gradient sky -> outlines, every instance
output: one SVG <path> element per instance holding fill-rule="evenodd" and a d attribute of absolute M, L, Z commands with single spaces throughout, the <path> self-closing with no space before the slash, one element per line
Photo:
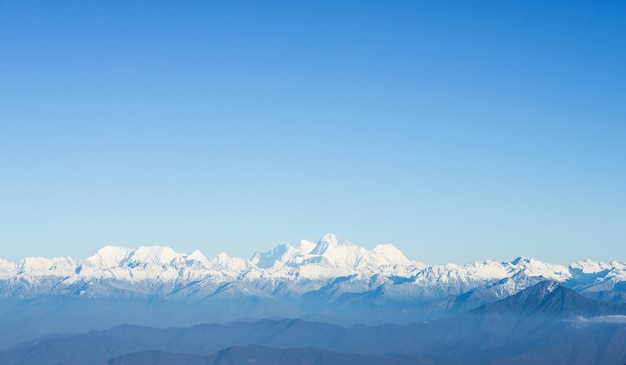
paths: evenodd
<path fill-rule="evenodd" d="M 622 1 L 156 1 L 0 1 L 0 257 L 14 261 L 27 256 L 89 256 L 104 245 L 167 245 L 182 253 L 199 249 L 209 257 L 220 252 L 246 257 L 284 241 L 315 240 L 328 231 L 368 248 L 380 243 L 393 243 L 411 258 L 430 264 L 459 263 L 485 259 L 510 260 L 521 255 L 564 264 L 583 258 L 626 261 L 626 2 Z"/>

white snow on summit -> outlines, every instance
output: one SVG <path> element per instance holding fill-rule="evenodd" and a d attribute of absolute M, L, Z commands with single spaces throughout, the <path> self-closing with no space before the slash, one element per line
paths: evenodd
<path fill-rule="evenodd" d="M 40 276 L 48 275 L 49 276 L 64 276 L 73 275 L 76 263 L 74 259 L 58 257 L 56 258 L 40 258 L 30 257 L 19 261 L 17 265 L 17 274 L 22 274 L 25 276 L 35 275 L 40 274 Z"/>
<path fill-rule="evenodd" d="M 401 251 L 391 244 L 382 244 L 374 247 L 371 251 L 374 257 L 375 257 L 381 262 L 386 262 L 391 265 L 401 265 L 408 266 L 413 264 Z"/>
<path fill-rule="evenodd" d="M 367 264 L 371 262 L 371 254 L 367 249 L 360 247 L 348 241 L 342 240 L 335 235 L 329 233 L 322 238 L 311 252 L 305 258 L 304 262 L 308 262 L 317 263 L 321 266 L 341 267 L 356 268 L 363 264 Z M 366 262 L 361 261 L 366 260 Z"/>
<path fill-rule="evenodd" d="M 153 246 L 151 247 L 141 247 L 133 252 L 130 258 L 130 263 L 142 264 L 149 263 L 163 265 L 173 264 L 182 258 L 184 255 L 177 253 L 172 249 L 168 247 Z"/>
<path fill-rule="evenodd" d="M 110 268 L 121 264 L 131 255 L 133 251 L 129 249 L 121 247 L 110 246 L 106 246 L 99 250 L 95 255 L 85 259 L 85 263 L 92 265 L 96 267 L 105 268 Z"/>
<path fill-rule="evenodd" d="M 612 266 L 608 264 L 601 262 L 591 260 L 583 260 L 572 263 L 569 267 L 574 270 L 579 270 L 583 273 L 597 273 L 606 270 L 610 269 Z"/>
<path fill-rule="evenodd" d="M 538 277 L 543 277 L 558 282 L 562 282 L 572 277 L 572 276 L 567 267 L 560 265 L 544 263 L 530 258 L 519 257 L 510 263 L 517 268 L 527 276 Z"/>
<path fill-rule="evenodd" d="M 407 267 L 414 268 L 416 264 L 407 259 L 402 252 L 390 244 L 376 246 L 371 251 L 348 241 L 343 240 L 334 234 L 330 233 L 325 235 L 316 243 L 304 240 L 296 247 L 283 243 L 271 250 L 263 253 L 255 253 L 250 261 L 260 268 L 267 270 L 276 276 L 285 277 L 296 275 L 301 279 L 305 278 L 317 280 L 324 278 L 353 275 L 357 274 L 366 275 L 372 275 L 386 267 L 387 274 L 407 274 Z"/>
<path fill-rule="evenodd" d="M 49 295 L 75 293 L 92 297 L 122 295 L 133 293 L 181 298 L 192 296 L 199 298 L 215 295 L 293 296 L 324 289 L 327 297 L 337 297 L 344 293 L 362 293 L 374 291 L 394 300 L 435 300 L 463 293 L 476 288 L 488 289 L 498 297 L 507 296 L 545 279 L 561 283 L 572 283 L 578 291 L 605 291 L 626 280 L 626 264 L 614 261 L 609 264 L 589 260 L 579 261 L 568 266 L 550 264 L 522 256 L 508 263 L 489 260 L 462 265 L 455 264 L 428 266 L 410 260 L 392 244 L 383 244 L 367 249 L 328 233 L 315 243 L 303 239 L 298 246 L 282 243 L 269 251 L 255 254 L 248 260 L 221 253 L 213 257 L 206 257 L 199 250 L 188 254 L 178 253 L 168 247 L 153 246 L 134 249 L 106 246 L 90 257 L 84 259 L 60 258 L 26 258 L 16 263 L 0 260 L 0 297 Z"/>
<path fill-rule="evenodd" d="M 252 256 L 251 262 L 260 268 L 268 268 L 273 266 L 279 263 L 284 263 L 289 260 L 294 256 L 302 253 L 296 248 L 287 243 L 282 243 L 277 246 L 269 251 L 262 253 L 257 252 Z"/>
<path fill-rule="evenodd" d="M 208 267 L 217 268 L 229 272 L 235 275 L 245 271 L 249 267 L 248 262 L 250 261 L 235 257 L 231 257 L 224 253 L 221 253 L 216 256 L 208 260 L 210 266 Z"/>
<path fill-rule="evenodd" d="M 11 277 L 15 275 L 16 271 L 16 266 L 14 263 L 1 259 L 0 260 L 0 279 L 6 279 Z"/>

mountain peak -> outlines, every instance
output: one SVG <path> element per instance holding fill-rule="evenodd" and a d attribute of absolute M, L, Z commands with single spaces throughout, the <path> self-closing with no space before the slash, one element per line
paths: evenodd
<path fill-rule="evenodd" d="M 132 252 L 132 250 L 126 248 L 115 246 L 106 246 L 98 250 L 96 254 L 86 259 L 87 262 L 100 267 L 113 267 L 117 266 L 121 264 L 123 260 L 127 259 Z"/>
<path fill-rule="evenodd" d="M 201 262 L 205 262 L 208 260 L 206 256 L 199 250 L 196 250 L 191 253 L 192 254 L 186 255 L 186 259 L 189 260 Z"/>
<path fill-rule="evenodd" d="M 332 246 L 341 246 L 346 244 L 350 244 L 350 242 L 344 240 L 332 233 L 327 233 L 318 241 L 318 245 L 320 243 L 325 243 Z"/>
<path fill-rule="evenodd" d="M 571 271 L 566 267 L 561 265 L 544 263 L 544 262 L 530 258 L 520 256 L 511 262 L 510 264 L 514 265 L 520 271 L 531 277 L 543 277 L 546 279 L 559 282 L 565 281 L 571 278 Z"/>
<path fill-rule="evenodd" d="M 390 263 L 406 265 L 411 265 L 411 261 L 397 248 L 391 244 L 383 244 L 373 247 L 372 251 L 376 256 L 389 262 Z"/>
<path fill-rule="evenodd" d="M 602 303 L 581 295 L 572 289 L 567 288 L 557 282 L 550 280 L 545 280 L 523 290 L 498 302 L 485 305 L 477 310 L 489 312 L 491 311 L 512 312 L 526 316 L 549 317 L 559 316 L 562 317 L 572 317 L 578 315 L 593 315 L 620 314 L 626 312 L 626 305 L 615 303 Z"/>
<path fill-rule="evenodd" d="M 332 233 L 328 233 L 320 239 L 315 247 L 311 252 L 311 254 L 316 255 L 322 255 L 328 251 L 337 248 L 343 250 L 359 247 L 350 242 L 339 238 L 338 236 Z"/>
<path fill-rule="evenodd" d="M 589 258 L 584 260 L 578 261 L 573 263 L 569 266 L 571 270 L 576 270 L 582 273 L 596 273 L 600 272 L 604 270 L 608 270 L 612 266 L 616 265 L 608 265 L 602 262 L 590 260 Z"/>
<path fill-rule="evenodd" d="M 250 285 L 251 292 L 273 295 L 274 291 L 301 291 L 300 285 L 305 281 L 309 289 L 335 278 L 356 278 L 353 282 L 342 284 L 357 292 L 365 289 L 364 279 L 370 277 L 373 281 L 366 286 L 383 284 L 390 296 L 413 296 L 425 300 L 443 295 L 457 295 L 475 287 L 488 288 L 498 298 L 510 295 L 546 279 L 573 287 L 580 292 L 595 292 L 623 287 L 626 282 L 626 264 L 614 262 L 609 265 L 587 260 L 572 264 L 568 267 L 546 263 L 525 257 L 519 257 L 511 262 L 498 262 L 490 260 L 462 265 L 428 266 L 408 260 L 400 250 L 391 244 L 380 244 L 370 250 L 328 233 L 315 243 L 303 239 L 297 247 L 284 242 L 264 253 L 256 253 L 250 260 L 221 254 L 208 259 L 199 250 L 189 254 L 176 252 L 170 247 L 150 246 L 134 249 L 112 246 L 103 247 L 94 256 L 84 259 L 57 258 L 53 259 L 27 258 L 15 264 L 0 260 L 0 278 L 26 280 L 34 289 L 23 290 L 23 296 L 27 297 L 49 292 L 48 283 L 60 280 L 54 290 L 61 292 L 78 283 L 88 282 L 92 279 L 115 280 L 116 285 L 127 282 L 130 289 L 137 281 L 150 280 L 157 288 L 164 283 L 182 285 L 175 294 L 183 297 L 183 285 L 200 285 L 199 293 L 207 294 L 213 284 Z M 559 286 L 553 283 L 546 286 L 541 297 L 559 291 Z M 93 293 L 114 292 L 114 287 L 101 286 L 93 285 Z M 5 281 L 7 296 L 13 295 L 13 281 Z"/>
<path fill-rule="evenodd" d="M 547 280 L 536 285 L 538 290 L 542 291 L 541 292 L 544 296 L 553 292 L 559 287 L 562 285 L 558 282 Z"/>
<path fill-rule="evenodd" d="M 321 241 L 332 242 L 336 242 L 340 241 L 340 239 L 336 234 L 329 232 L 328 232 L 319 240 Z"/>
<path fill-rule="evenodd" d="M 346 240 L 340 238 L 334 234 L 328 233 L 321 238 L 320 240 L 305 258 L 304 262 L 340 269 L 345 274 L 353 274 L 361 270 L 377 270 L 386 266 L 410 266 L 414 264 L 405 257 L 403 253 L 391 244 L 385 244 L 379 245 L 370 250 L 364 248 Z"/>
<path fill-rule="evenodd" d="M 260 268 L 268 268 L 274 266 L 278 262 L 285 262 L 289 260 L 293 256 L 296 249 L 288 243 L 284 242 L 278 245 L 272 249 L 268 251 L 264 252 L 256 252 L 252 257 L 250 261 L 255 265 Z"/>
<path fill-rule="evenodd" d="M 316 243 L 306 240 L 301 240 L 299 245 L 297 248 L 298 250 L 304 254 L 309 254 L 315 248 L 316 244 Z"/>
<path fill-rule="evenodd" d="M 163 246 L 147 246 L 145 247 L 141 247 L 133 252 L 131 260 L 134 262 L 148 263 L 161 264 L 168 264 L 172 263 L 175 259 L 179 258 L 183 255 L 177 253 L 169 247 Z"/>
<path fill-rule="evenodd" d="M 244 271 L 247 267 L 248 261 L 244 259 L 236 257 L 232 257 L 225 253 L 226 252 L 222 252 L 217 255 L 209 260 L 209 262 L 219 268 L 219 269 L 228 271 L 231 273 Z"/>
<path fill-rule="evenodd" d="M 520 256 L 511 261 L 512 264 L 517 265 L 524 264 L 528 264 L 532 262 L 534 260 L 528 257 Z"/>

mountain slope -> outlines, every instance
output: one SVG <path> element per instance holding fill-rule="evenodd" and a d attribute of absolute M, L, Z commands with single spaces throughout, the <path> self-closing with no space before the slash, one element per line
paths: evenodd
<path fill-rule="evenodd" d="M 272 365 L 276 364 L 287 365 L 324 365 L 328 364 L 341 365 L 418 365 L 424 363 L 413 357 L 404 357 L 384 358 L 379 356 L 338 353 L 316 348 L 300 348 L 278 349 L 261 346 L 254 345 L 245 347 L 232 346 L 209 356 L 203 356 L 184 354 L 176 354 L 157 351 L 150 351 L 126 354 L 109 360 L 106 365 L 222 365 L 241 364 Z"/>
<path fill-rule="evenodd" d="M 328 351 L 390 358 L 400 356 L 414 357 L 426 363 L 501 364 L 622 364 L 626 358 L 626 304 L 596 302 L 554 282 L 545 281 L 503 300 L 485 305 L 461 315 L 424 323 L 401 325 L 356 326 L 345 328 L 335 325 L 297 320 L 265 320 L 247 323 L 241 322 L 225 325 L 203 325 L 186 328 L 157 329 L 126 325 L 83 334 L 50 336 L 0 352 L 0 364 L 25 365 L 79 364 L 83 365 L 100 364 L 112 358 L 127 359 L 126 354 L 148 352 L 135 359 L 143 361 L 155 351 L 203 356 L 207 356 L 235 346 L 249 349 L 234 348 L 221 354 L 222 359 L 233 359 L 234 363 L 256 351 L 259 360 L 279 358 L 286 353 L 277 350 L 257 351 L 254 346 L 288 349 L 316 348 Z M 188 357 L 194 361 L 205 361 L 196 357 Z"/>
<path fill-rule="evenodd" d="M 549 364 L 553 363 L 574 364 L 600 364 L 611 363 L 616 359 L 626 359 L 626 350 L 622 345 L 626 339 L 626 304 L 599 302 L 583 296 L 553 281 L 545 281 L 502 300 L 487 304 L 459 316 L 447 318 L 434 322 L 430 325 L 431 335 L 441 339 L 443 359 L 451 363 L 460 361 L 467 364 Z"/>
<path fill-rule="evenodd" d="M 198 251 L 188 254 L 178 253 L 167 247 L 143 247 L 136 250 L 110 246 L 104 247 L 93 256 L 85 259 L 61 258 L 28 258 L 15 263 L 0 260 L 0 325 L 0 349 L 49 333 L 103 329 L 124 323 L 157 327 L 168 326 L 189 326 L 194 324 L 274 317 L 299 318 L 327 321 L 344 325 L 417 322 L 458 314 L 507 297 L 549 278 L 590 297 L 615 301 L 626 301 L 626 264 L 614 261 L 609 264 L 585 260 L 567 266 L 549 264 L 523 257 L 507 262 L 489 260 L 462 265 L 427 266 L 408 259 L 396 248 L 389 244 L 367 249 L 328 233 L 316 243 L 303 241 L 296 247 L 284 243 L 265 253 L 257 253 L 249 260 L 229 256 L 223 253 L 209 258 Z"/>

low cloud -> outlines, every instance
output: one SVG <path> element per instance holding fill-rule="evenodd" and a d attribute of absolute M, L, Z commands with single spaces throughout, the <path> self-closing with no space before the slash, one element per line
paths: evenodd
<path fill-rule="evenodd" d="M 572 320 L 570 320 L 575 327 L 583 327 L 590 324 L 626 324 L 626 315 L 608 315 L 604 316 L 599 316 L 586 318 L 581 316 L 579 316 Z"/>

